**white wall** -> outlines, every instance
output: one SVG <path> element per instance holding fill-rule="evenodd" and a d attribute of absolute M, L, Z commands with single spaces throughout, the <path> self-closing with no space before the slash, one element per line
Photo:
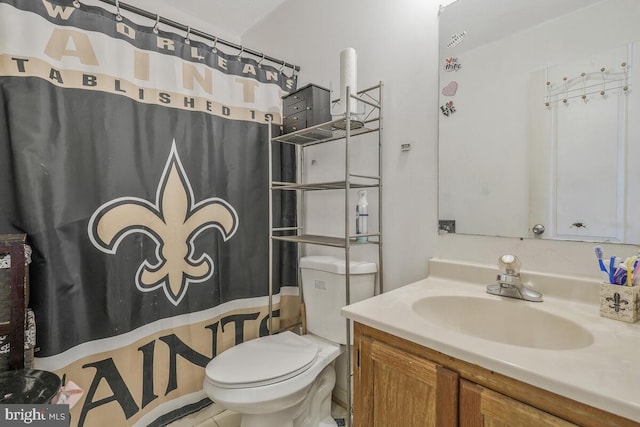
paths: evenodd
<path fill-rule="evenodd" d="M 438 0 L 361 0 L 339 1 L 287 0 L 282 6 L 242 36 L 242 44 L 300 65 L 299 88 L 311 82 L 333 90 L 332 98 L 339 98 L 339 55 L 343 48 L 354 47 L 358 54 L 358 89 L 364 89 L 382 81 L 384 85 L 383 177 L 384 285 L 387 290 L 424 278 L 427 273 L 427 260 L 434 255 L 437 235 L 437 119 L 438 70 L 437 27 Z M 339 195 L 325 195 L 309 201 L 308 231 L 338 235 L 343 232 L 340 224 L 344 222 L 344 205 Z M 324 169 L 330 175 L 337 174 L 341 164 L 329 147 L 315 148 L 312 157 L 316 164 L 307 168 L 312 175 Z M 352 248 L 351 258 L 375 259 L 377 247 Z M 374 211 L 375 195 L 371 195 L 369 211 L 373 225 L 378 221 Z M 360 160 L 370 164 L 377 162 L 377 157 L 362 153 Z M 308 247 L 307 254 L 328 253 L 326 248 Z M 404 143 L 411 143 L 411 151 L 401 152 L 399 146 Z M 352 198 L 355 210 L 356 196 Z"/>
<path fill-rule="evenodd" d="M 434 256 L 493 265 L 501 254 L 511 252 L 520 257 L 526 270 L 600 278 L 593 251 L 594 243 L 456 235 L 437 235 L 437 183 L 438 61 L 438 0 L 402 0 L 398 1 L 364 0 L 337 1 L 287 0 L 280 8 L 243 35 L 243 44 L 300 65 L 302 69 L 299 86 L 312 82 L 335 90 L 333 98 L 339 98 L 339 51 L 346 47 L 354 47 L 358 53 L 358 84 L 361 89 L 382 80 L 385 84 L 384 97 L 385 110 L 384 131 L 384 177 L 385 289 L 389 290 L 417 280 L 427 275 L 427 259 Z M 314 232 L 334 229 L 344 218 L 328 215 L 320 208 L 310 214 Z M 638 248 L 631 245 L 604 245 L 606 255 L 629 256 Z M 317 166 L 331 170 L 331 153 L 315 155 Z M 400 153 L 400 143 L 412 143 L 412 151 Z"/>

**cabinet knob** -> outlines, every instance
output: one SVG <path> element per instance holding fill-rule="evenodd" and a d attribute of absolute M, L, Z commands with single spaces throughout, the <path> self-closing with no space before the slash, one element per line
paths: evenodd
<path fill-rule="evenodd" d="M 294 125 L 292 128 L 293 131 L 296 131 L 297 129 Z"/>

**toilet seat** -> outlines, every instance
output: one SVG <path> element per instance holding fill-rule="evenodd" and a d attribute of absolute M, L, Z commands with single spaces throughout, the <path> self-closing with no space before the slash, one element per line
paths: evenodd
<path fill-rule="evenodd" d="M 209 381 L 213 384 L 223 388 L 242 388 L 263 386 L 281 382 L 296 376 L 305 371 L 314 364 L 318 355 L 319 347 L 309 340 L 292 332 L 288 331 L 251 340 L 230 348 L 214 358 L 207 366 L 206 373 Z"/>

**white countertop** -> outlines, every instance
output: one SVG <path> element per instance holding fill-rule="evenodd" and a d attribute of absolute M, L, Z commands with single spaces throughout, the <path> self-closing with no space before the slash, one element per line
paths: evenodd
<path fill-rule="evenodd" d="M 640 322 L 631 324 L 600 317 L 598 301 L 598 282 L 572 277 L 558 277 L 522 272 L 522 278 L 544 294 L 544 301 L 540 303 L 517 301 L 578 323 L 593 335 L 593 343 L 583 348 L 564 350 L 551 350 L 516 346 L 487 340 L 463 334 L 432 323 L 412 310 L 412 304 L 425 297 L 454 295 L 501 300 L 502 297 L 486 294 L 485 289 L 487 284 L 495 283 L 496 267 L 472 265 L 445 260 L 431 260 L 430 265 L 430 276 L 423 280 L 348 306 L 341 309 L 344 317 L 485 368 L 600 409 L 640 422 Z"/>

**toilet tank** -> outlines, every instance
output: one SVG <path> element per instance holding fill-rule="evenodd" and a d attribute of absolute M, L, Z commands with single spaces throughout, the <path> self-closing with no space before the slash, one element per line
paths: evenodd
<path fill-rule="evenodd" d="M 307 256 L 300 259 L 300 266 L 302 281 L 302 289 L 305 306 L 307 327 L 308 332 L 339 344 L 346 344 L 346 319 L 340 315 L 340 309 L 346 305 L 346 264 L 344 260 L 338 258 L 326 256 Z M 354 303 L 373 296 L 375 284 L 376 264 L 372 262 L 350 261 L 350 303 Z"/>

